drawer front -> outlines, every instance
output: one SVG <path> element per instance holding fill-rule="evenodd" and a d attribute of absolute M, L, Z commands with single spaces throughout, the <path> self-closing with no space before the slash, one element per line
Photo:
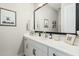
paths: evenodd
<path fill-rule="evenodd" d="M 33 41 L 31 42 L 32 52 L 34 56 L 47 56 L 47 47 L 37 42 Z"/>
<path fill-rule="evenodd" d="M 53 48 L 49 48 L 49 56 L 69 56 L 69 54 L 62 52 Z"/>
<path fill-rule="evenodd" d="M 33 56 L 47 56 L 47 52 L 43 51 L 40 49 L 36 47 L 32 47 L 32 52 Z"/>
<path fill-rule="evenodd" d="M 31 44 L 34 48 L 34 46 L 37 47 L 38 49 L 42 49 L 41 50 L 46 52 L 47 50 L 47 46 L 44 45 L 35 41 L 32 41 Z"/>

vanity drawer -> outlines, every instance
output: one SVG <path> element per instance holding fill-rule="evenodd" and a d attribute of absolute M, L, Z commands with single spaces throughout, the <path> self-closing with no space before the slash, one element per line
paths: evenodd
<path fill-rule="evenodd" d="M 63 52 L 53 48 L 49 48 L 49 56 L 69 56 L 69 54 Z"/>
<path fill-rule="evenodd" d="M 31 41 L 32 53 L 34 56 L 47 56 L 47 46 L 44 45 L 34 41 Z"/>
<path fill-rule="evenodd" d="M 44 45 L 38 42 L 34 41 L 33 42 L 32 40 L 31 45 L 36 47 L 44 51 L 47 51 L 47 46 Z"/>
<path fill-rule="evenodd" d="M 32 52 L 33 56 L 47 56 L 47 51 L 42 51 L 44 50 L 37 48 L 39 47 L 33 46 L 32 47 Z"/>

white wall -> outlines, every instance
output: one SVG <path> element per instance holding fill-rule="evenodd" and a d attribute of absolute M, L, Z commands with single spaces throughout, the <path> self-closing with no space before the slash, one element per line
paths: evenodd
<path fill-rule="evenodd" d="M 33 27 L 32 23 L 33 19 L 33 5 L 31 4 L 26 4 L 28 3 L 24 4 L 25 3 L 21 4 L 20 3 L 18 4 L 6 4 L 8 3 L 4 4 L 6 3 L 2 4 L 0 2 L 0 7 L 1 7 L 12 10 L 16 11 L 17 15 L 17 25 L 18 26 L 14 27 L 9 26 L 11 27 L 7 26 L 0 26 L 0 55 L 18 55 L 18 53 L 22 52 L 18 50 L 23 50 L 19 48 L 23 48 L 21 46 L 22 42 L 23 34 L 26 33 L 26 24 L 29 19 L 31 23 L 31 30 Z"/>
<path fill-rule="evenodd" d="M 58 32 L 61 32 L 61 7 L 58 11 L 58 23 L 57 21 L 58 28 Z"/>
<path fill-rule="evenodd" d="M 76 28 L 75 30 L 76 26 L 76 20 L 75 22 L 76 18 L 76 11 L 75 6 L 76 8 L 75 3 L 67 3 L 69 4 L 65 3 L 67 4 L 62 4 L 61 9 L 61 32 L 68 33 L 76 33 Z"/>

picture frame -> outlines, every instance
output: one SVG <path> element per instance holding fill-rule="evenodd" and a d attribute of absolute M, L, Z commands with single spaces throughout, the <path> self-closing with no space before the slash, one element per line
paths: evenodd
<path fill-rule="evenodd" d="M 9 10 L 4 8 L 0 8 L 0 26 L 16 26 L 16 11 Z"/>
<path fill-rule="evenodd" d="M 48 28 L 48 19 L 44 19 L 44 28 Z"/>
<path fill-rule="evenodd" d="M 66 37 L 65 42 L 71 45 L 74 45 L 75 39 L 76 39 L 76 35 L 71 34 L 67 34 Z"/>

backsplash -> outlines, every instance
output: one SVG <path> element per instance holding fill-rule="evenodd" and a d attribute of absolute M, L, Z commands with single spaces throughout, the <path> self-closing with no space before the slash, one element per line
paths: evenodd
<path fill-rule="evenodd" d="M 79 37 L 77 35 L 74 45 L 75 45 L 79 46 Z"/>
<path fill-rule="evenodd" d="M 53 39 L 57 41 L 64 41 L 66 39 L 66 35 L 61 34 L 63 35 L 57 34 L 52 34 L 52 39 Z M 40 35 L 42 36 L 39 36 L 39 34 L 40 33 L 35 33 L 35 35 L 40 37 L 44 37 L 45 39 L 45 34 L 47 35 L 46 39 L 47 38 L 51 39 L 48 37 L 51 35 L 48 33 L 41 33 Z M 79 46 L 79 37 L 77 36 L 75 40 L 74 46 L 75 45 Z"/>

